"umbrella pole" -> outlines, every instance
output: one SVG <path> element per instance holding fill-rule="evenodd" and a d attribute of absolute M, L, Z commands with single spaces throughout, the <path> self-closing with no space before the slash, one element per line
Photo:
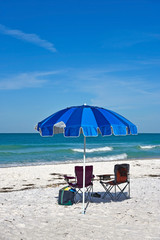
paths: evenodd
<path fill-rule="evenodd" d="M 83 161 L 84 159 L 83 164 L 83 212 L 81 213 L 85 214 L 85 167 L 86 153 L 86 138 L 84 135 L 84 154 Z"/>

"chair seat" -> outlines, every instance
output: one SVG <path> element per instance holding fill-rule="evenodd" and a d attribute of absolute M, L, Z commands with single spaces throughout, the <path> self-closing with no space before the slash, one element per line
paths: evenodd
<path fill-rule="evenodd" d="M 127 183 L 127 181 L 116 182 L 115 180 L 113 181 L 108 182 L 105 184 L 112 185 L 116 185 L 124 183 Z"/>
<path fill-rule="evenodd" d="M 71 183 L 70 181 L 69 185 L 75 188 L 83 188 L 83 185 L 82 185 L 75 183 Z M 93 186 L 93 183 L 91 181 L 89 184 L 85 185 L 85 187 L 92 186 Z"/>

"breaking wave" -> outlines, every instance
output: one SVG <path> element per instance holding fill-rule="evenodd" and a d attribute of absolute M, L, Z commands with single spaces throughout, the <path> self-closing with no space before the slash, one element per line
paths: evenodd
<path fill-rule="evenodd" d="M 99 157 L 87 158 L 87 161 L 94 161 L 92 162 L 99 161 L 107 161 L 118 160 L 122 160 L 127 159 L 127 154 L 125 153 L 122 154 L 114 155 L 103 157 Z"/>
<path fill-rule="evenodd" d="M 87 153 L 100 152 L 112 151 L 114 149 L 111 147 L 100 147 L 102 148 L 98 148 L 86 149 L 86 151 Z M 72 151 L 77 152 L 84 152 L 84 149 L 72 149 Z"/>
<path fill-rule="evenodd" d="M 151 149 L 155 148 L 160 147 L 160 145 L 143 145 L 145 146 L 140 146 L 141 149 Z"/>

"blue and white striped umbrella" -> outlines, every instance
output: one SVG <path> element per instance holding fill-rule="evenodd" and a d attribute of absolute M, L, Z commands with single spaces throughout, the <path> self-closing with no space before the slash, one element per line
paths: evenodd
<path fill-rule="evenodd" d="M 52 136 L 57 133 L 64 132 L 64 136 L 69 137 L 78 137 L 82 132 L 85 137 L 98 136 L 98 133 L 100 133 L 104 136 L 113 135 L 111 134 L 118 135 L 133 135 L 137 134 L 137 127 L 132 123 L 128 120 L 122 116 L 112 111 L 103 108 L 85 105 L 80 106 L 75 106 L 64 109 L 57 112 L 42 121 L 38 123 L 36 128 L 42 136 Z"/>
<path fill-rule="evenodd" d="M 113 134 L 121 136 L 124 135 L 137 135 L 137 127 L 132 123 L 128 120 L 122 116 L 110 110 L 94 106 L 83 105 L 81 106 L 75 106 L 63 109 L 53 114 L 37 124 L 36 129 L 43 136 L 52 136 L 58 133 L 64 133 L 64 136 L 69 137 L 78 137 L 82 132 L 84 136 L 84 152 L 83 185 L 83 213 L 85 213 L 85 209 L 84 205 L 85 199 L 85 169 L 86 147 L 86 137 L 98 136 L 99 132 L 103 136 L 108 136 Z"/>

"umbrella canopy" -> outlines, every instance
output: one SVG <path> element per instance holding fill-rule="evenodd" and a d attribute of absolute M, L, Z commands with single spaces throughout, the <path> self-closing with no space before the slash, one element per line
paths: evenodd
<path fill-rule="evenodd" d="M 80 106 L 75 106 L 64 109 L 55 113 L 37 124 L 36 128 L 42 136 L 53 136 L 54 134 L 63 132 L 65 137 L 78 137 L 82 132 L 85 137 L 98 136 L 98 133 L 100 133 L 104 136 L 113 135 L 111 134 L 118 135 L 124 135 L 137 134 L 137 127 L 132 123 L 128 120 L 122 116 L 112 111 L 103 108 L 85 105 Z"/>
<path fill-rule="evenodd" d="M 82 132 L 84 136 L 84 155 L 83 160 L 84 158 L 83 179 L 83 213 L 85 213 L 84 205 L 85 199 L 85 175 L 86 141 L 86 137 L 98 136 L 99 132 L 103 136 L 108 136 L 113 134 L 121 136 L 124 135 L 137 135 L 137 127 L 132 123 L 128 120 L 122 116 L 110 110 L 94 106 L 83 105 L 81 106 L 75 106 L 63 109 L 53 114 L 37 124 L 36 129 L 43 136 L 52 136 L 58 133 L 64 133 L 64 136 L 69 137 L 78 137 Z"/>

